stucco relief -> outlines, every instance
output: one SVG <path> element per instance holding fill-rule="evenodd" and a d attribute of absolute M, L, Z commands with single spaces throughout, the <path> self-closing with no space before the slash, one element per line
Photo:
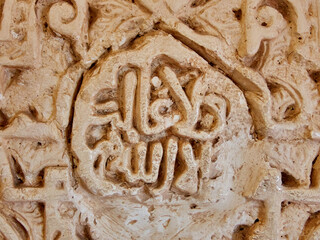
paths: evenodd
<path fill-rule="evenodd" d="M 320 239 L 319 145 L 320 133 L 319 119 L 320 41 L 320 3 L 316 0 L 225 0 L 190 0 L 182 1 L 160 0 L 112 0 L 40 1 L 4 0 L 0 8 L 0 239 Z"/>

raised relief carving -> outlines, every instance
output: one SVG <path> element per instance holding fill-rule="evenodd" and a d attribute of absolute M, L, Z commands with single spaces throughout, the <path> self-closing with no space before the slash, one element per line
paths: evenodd
<path fill-rule="evenodd" d="M 48 15 L 49 22 L 51 27 L 55 31 L 63 35 L 70 37 L 74 40 L 80 39 L 82 34 L 82 28 L 85 28 L 84 24 L 87 24 L 87 17 L 88 19 L 87 12 L 87 1 L 81 0 L 75 1 L 75 7 L 66 2 L 58 2 L 53 5 L 50 9 Z"/>
<path fill-rule="evenodd" d="M 1 209 L 0 214 L 0 222 L 1 226 L 0 233 L 0 239 L 43 239 L 43 211 L 42 213 L 43 207 L 41 204 L 30 202 L 26 202 L 6 203 L 0 202 Z"/>
<path fill-rule="evenodd" d="M 189 194 L 193 194 L 197 192 L 199 170 L 206 177 L 212 156 L 212 145 L 214 140 L 218 138 L 225 128 L 227 119 L 231 112 L 239 110 L 233 109 L 228 99 L 229 94 L 221 90 L 223 76 L 212 70 L 200 61 L 199 66 L 192 61 L 187 64 L 187 59 L 198 57 L 192 54 L 170 37 L 161 34 L 156 37 L 149 36 L 140 44 L 142 48 L 137 47 L 127 53 L 126 57 L 122 57 L 121 53 L 104 60 L 85 76 L 85 84 L 82 88 L 76 101 L 75 116 L 72 137 L 72 147 L 79 159 L 77 171 L 90 190 L 97 194 L 108 195 L 127 189 L 118 184 L 120 179 L 135 187 L 125 191 L 141 187 L 141 181 L 146 184 L 152 193 L 157 194 L 170 189 Z M 171 47 L 165 48 L 166 40 L 182 51 L 177 56 Z M 151 54 L 147 51 L 151 48 L 155 49 Z"/>
<path fill-rule="evenodd" d="M 290 85 L 285 83 L 278 80 L 279 81 L 270 82 L 269 84 L 269 88 L 271 92 L 272 103 L 272 107 L 271 111 L 273 119 L 278 122 L 286 121 L 291 120 L 298 115 L 301 111 L 302 100 L 301 98 L 295 90 Z"/>
<path fill-rule="evenodd" d="M 59 82 L 57 92 L 55 98 L 55 110 L 52 116 L 58 123 L 62 129 L 67 127 L 71 113 L 72 103 L 72 97 L 75 93 L 83 73 L 103 55 L 110 48 L 116 49 L 122 46 L 126 46 L 133 38 L 140 34 L 141 35 L 152 29 L 154 22 L 150 15 L 140 9 L 134 4 L 130 2 L 114 0 L 110 1 L 98 1 L 90 2 L 90 9 L 86 8 L 78 9 L 78 11 L 87 11 L 91 18 L 81 19 L 85 25 L 78 24 L 77 26 L 81 26 L 81 36 L 85 36 L 85 44 L 80 41 L 76 41 L 74 45 L 74 49 L 81 56 L 81 60 L 75 64 L 69 67 L 65 74 L 61 78 Z"/>
<path fill-rule="evenodd" d="M 179 11 L 176 11 L 178 18 L 192 29 L 197 33 L 201 35 L 207 35 L 214 36 L 218 38 L 229 45 L 229 48 L 235 51 L 239 43 L 241 35 L 241 27 L 240 23 L 242 19 L 241 2 L 236 0 L 228 0 L 227 4 L 223 1 L 191 1 L 183 8 Z M 219 15 L 215 14 L 219 11 Z"/>
<path fill-rule="evenodd" d="M 179 10 L 175 12 L 161 0 L 156 1 L 156 4 L 151 4 L 146 1 L 141 0 L 137 2 L 156 14 L 160 15 L 163 22 L 160 27 L 178 38 L 198 53 L 214 66 L 222 69 L 244 92 L 250 108 L 257 134 L 262 138 L 286 139 L 287 138 L 294 139 L 311 136 L 316 139 L 318 128 L 317 124 L 305 124 L 305 119 L 311 116 L 303 110 L 312 106 L 304 106 L 299 96 L 299 86 L 292 84 L 288 87 L 289 74 L 285 77 L 273 76 L 277 83 L 285 81 L 286 83 L 279 86 L 290 92 L 295 102 L 292 117 L 277 121 L 272 118 L 275 105 L 279 105 L 269 89 L 269 85 L 274 85 L 274 80 L 269 78 L 273 71 L 260 72 L 253 69 L 262 69 L 268 56 L 276 62 L 275 56 L 271 54 L 270 46 L 290 28 L 294 37 L 295 12 L 290 3 L 269 1 L 243 1 L 241 5 L 231 0 L 226 4 L 221 1 L 195 1 L 189 2 Z M 242 59 L 238 58 L 238 54 L 233 46 L 238 44 L 252 48 L 251 53 Z M 216 12 L 225 12 L 229 21 L 219 25 L 210 14 L 214 8 Z M 249 34 L 252 44 L 245 41 L 248 34 L 246 28 L 251 31 L 254 26 L 258 27 L 257 34 Z M 283 48 L 282 58 L 292 51 L 289 45 L 287 49 Z M 226 34 L 232 24 L 233 31 L 239 31 L 234 34 Z M 310 4 L 310 12 L 314 11 L 314 4 Z M 252 23 L 246 24 L 246 18 L 252 19 Z M 294 75 L 299 70 L 291 70 Z M 242 40 L 239 36 L 241 30 Z M 238 21 L 242 23 L 240 28 Z M 281 60 L 278 64 L 284 63 Z"/>
<path fill-rule="evenodd" d="M 5 0 L 1 5 L 0 47 L 0 239 L 270 239 L 318 239 L 320 235 L 319 205 L 320 167 L 318 141 L 320 137 L 319 114 L 319 0 L 241 0 L 134 0 L 107 0 L 45 1 Z"/>
<path fill-rule="evenodd" d="M 138 32 L 151 27 L 150 23 L 152 20 L 149 15 L 134 4 L 129 1 L 113 0 L 107 1 L 93 1 L 91 5 L 93 16 L 92 22 L 90 25 L 89 33 L 89 37 L 90 45 L 94 45 L 95 41 L 99 42 L 102 40 L 111 44 L 116 48 L 125 46 L 129 41 L 135 37 Z M 115 36 L 108 37 L 111 32 Z"/>
<path fill-rule="evenodd" d="M 25 217 L 27 213 L 31 216 L 26 218 L 30 222 L 25 222 L 24 218 L 20 218 L 12 214 L 10 220 L 10 214 L 8 218 L 7 212 L 4 218 L 0 213 L 0 221 L 4 221 L 2 225 L 4 229 L 1 228 L 0 232 L 6 237 L 14 239 L 24 239 L 28 238 L 35 239 L 55 239 L 60 237 L 64 239 L 71 239 L 75 234 L 75 229 L 73 225 L 73 219 L 76 209 L 73 203 L 69 199 L 69 195 L 68 191 L 69 187 L 69 180 L 67 168 L 55 167 L 49 167 L 44 170 L 43 180 L 44 179 L 43 187 L 14 188 L 3 175 L 1 179 L 1 191 L 2 201 L 9 202 L 20 202 L 21 204 L 26 210 L 19 209 L 19 214 Z M 7 171 L 9 167 L 3 164 L 4 170 Z M 19 221 L 18 226 L 20 228 L 16 228 L 17 224 L 11 221 Z M 28 212 L 24 215 L 24 211 Z"/>
<path fill-rule="evenodd" d="M 241 39 L 240 46 L 237 52 L 243 57 L 251 57 L 255 55 L 258 51 L 260 47 L 262 41 L 275 38 L 286 26 L 286 22 L 282 15 L 276 9 L 266 5 L 263 5 L 260 0 L 244 0 L 243 3 L 242 18 L 243 38 Z"/>
<path fill-rule="evenodd" d="M 57 33 L 67 37 L 74 41 L 77 53 L 83 56 L 87 50 L 88 36 L 88 29 L 89 13 L 88 4 L 86 0 L 76 0 L 73 5 L 65 1 L 60 1 L 52 5 L 49 10 L 48 15 L 48 21 L 51 28 Z"/>
<path fill-rule="evenodd" d="M 293 143 L 280 143 L 276 144 L 268 143 L 263 148 L 256 146 L 259 151 L 263 152 L 270 163 L 269 165 L 262 161 L 260 157 L 251 160 L 257 163 L 251 165 L 252 161 L 248 159 L 249 166 L 260 170 L 252 172 L 248 175 L 249 169 L 245 167 L 241 170 L 243 175 L 240 179 L 244 176 L 249 180 L 244 187 L 244 195 L 250 198 L 265 202 L 264 203 L 263 209 L 257 222 L 251 225 L 245 233 L 246 238 L 251 239 L 259 238 L 260 239 L 277 239 L 285 235 L 294 237 L 303 236 L 303 227 L 310 214 L 318 211 L 320 206 L 318 201 L 319 195 L 319 158 L 318 154 L 319 148 L 317 144 L 310 142 L 304 142 L 302 146 L 294 146 Z M 295 230 L 289 230 L 290 224 L 296 226 Z M 293 214 L 298 214 L 300 217 L 293 217 Z"/>
<path fill-rule="evenodd" d="M 0 37 L 0 48 L 1 52 L 0 57 L 0 64 L 4 66 L 17 67 L 38 67 L 41 61 L 40 52 L 41 51 L 40 38 L 38 26 L 38 21 L 35 8 L 35 1 L 26 1 L 4 0 L 1 16 Z"/>
<path fill-rule="evenodd" d="M 303 203 L 312 205 L 313 204 L 318 205 L 319 192 L 317 188 L 310 188 L 309 190 L 299 189 L 286 188 L 281 186 L 281 178 L 275 171 L 271 170 L 270 175 L 266 176 L 260 184 L 255 193 L 254 198 L 266 201 L 265 202 L 266 214 L 264 221 L 255 231 L 255 235 L 263 239 L 277 239 L 279 236 L 279 225 L 281 218 L 281 214 L 282 202 L 287 201 L 297 203 L 303 202 Z M 268 194 L 265 193 L 268 192 Z"/>
<path fill-rule="evenodd" d="M 291 18 L 295 24 L 293 33 L 292 34 L 292 42 L 291 47 L 292 55 L 296 57 L 300 58 L 300 60 L 304 59 L 305 62 L 311 63 L 319 68 L 319 55 L 320 37 L 319 33 L 320 29 L 319 1 L 314 0 L 302 1 L 292 0 L 288 0 L 288 4 L 291 6 L 293 14 Z"/>
<path fill-rule="evenodd" d="M 36 122 L 31 119 L 26 115 L 23 114 L 12 120 L 12 123 L 0 132 L 0 136 L 2 147 L 6 152 L 7 158 L 10 164 L 11 171 L 13 176 L 13 184 L 16 186 L 26 186 L 24 187 L 41 185 L 42 177 L 41 175 L 44 168 L 48 166 L 67 165 L 67 162 L 64 156 L 64 145 L 61 141 L 61 136 L 58 130 L 52 124 L 51 126 L 44 123 Z"/>
<path fill-rule="evenodd" d="M 1 66 L 0 67 L 0 94 L 3 96 L 6 90 L 9 86 L 11 82 L 10 75 L 6 68 Z"/>

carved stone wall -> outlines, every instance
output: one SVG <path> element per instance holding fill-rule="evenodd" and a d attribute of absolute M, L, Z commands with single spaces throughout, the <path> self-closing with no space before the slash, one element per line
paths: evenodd
<path fill-rule="evenodd" d="M 255 240 L 296 239 L 320 239 L 320 50 L 320 2 L 316 0 L 76 0 L 3 0 L 0 7 L 0 239 L 46 239 L 50 240 L 65 239 L 247 239 Z"/>

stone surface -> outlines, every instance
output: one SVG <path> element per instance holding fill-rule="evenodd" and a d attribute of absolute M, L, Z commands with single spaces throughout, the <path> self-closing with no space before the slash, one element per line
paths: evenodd
<path fill-rule="evenodd" d="M 320 239 L 320 107 L 320 2 L 316 0 L 81 0 L 70 1 L 50 0 L 29 1 L 23 0 L 4 0 L 0 7 L 0 239 L 202 239 L 267 239 Z"/>

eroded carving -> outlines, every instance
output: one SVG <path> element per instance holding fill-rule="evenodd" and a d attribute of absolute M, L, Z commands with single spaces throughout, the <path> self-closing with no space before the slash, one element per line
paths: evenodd
<path fill-rule="evenodd" d="M 199 170 L 203 173 L 203 177 L 207 177 L 211 159 L 213 141 L 225 130 L 227 119 L 233 118 L 229 115 L 242 109 L 233 109 L 229 100 L 229 94 L 223 91 L 228 80 L 218 73 L 212 70 L 204 63 L 196 64 L 197 56 L 183 49 L 179 56 L 170 48 L 166 48 L 164 42 L 169 41 L 177 48 L 183 47 L 168 36 L 161 34 L 156 37 L 150 36 L 145 39 L 140 49 L 137 45 L 123 60 L 121 54 L 108 58 L 86 75 L 85 84 L 79 94 L 76 104 L 72 146 L 79 159 L 79 174 L 84 179 L 90 190 L 103 195 L 109 195 L 125 189 L 109 180 L 117 182 L 123 177 L 125 181 L 131 185 L 139 187 L 141 181 L 147 184 L 152 184 L 148 187 L 154 194 L 168 190 L 172 187 L 189 195 L 197 192 Z M 150 54 L 147 50 L 156 45 L 155 52 Z M 95 183 L 98 179 L 104 187 L 97 187 Z M 189 58 L 195 59 L 190 63 L 186 63 Z"/>
<path fill-rule="evenodd" d="M 64 145 L 61 141 L 61 136 L 58 130 L 52 125 L 47 125 L 43 123 L 35 122 L 26 115 L 22 114 L 13 120 L 11 124 L 1 131 L 0 135 L 2 146 L 6 152 L 6 156 L 9 162 L 13 177 L 13 184 L 16 186 L 36 186 L 42 184 L 42 171 L 46 166 L 67 165 L 64 155 Z"/>
<path fill-rule="evenodd" d="M 318 185 L 319 187 L 318 178 L 314 178 L 318 173 L 318 157 L 317 157 L 313 166 L 314 172 L 312 175 L 312 181 L 309 179 L 304 180 L 304 182 L 300 182 L 289 174 L 280 171 L 276 168 L 271 168 L 264 163 L 256 163 L 261 167 L 259 171 L 249 177 L 255 180 L 245 186 L 244 194 L 248 197 L 264 201 L 264 208 L 263 213 L 258 224 L 250 225 L 250 230 L 246 232 L 246 237 L 250 239 L 260 238 L 263 239 L 277 239 L 284 235 L 297 237 L 302 235 L 303 226 L 308 218 L 310 213 L 318 211 L 319 205 L 318 200 L 319 196 Z M 295 211 L 300 211 L 299 218 L 290 219 L 288 216 L 292 215 Z M 288 231 L 287 227 L 291 224 L 296 224 L 299 226 L 293 231 Z M 311 170 L 309 167 L 309 176 L 305 176 L 305 178 L 311 177 Z M 270 157 L 272 157 L 272 152 L 270 152 Z M 305 157 L 307 159 L 313 156 Z"/>
<path fill-rule="evenodd" d="M 38 21 L 35 8 L 35 1 L 24 1 L 6 0 L 4 3 L 1 15 L 0 42 L 1 55 L 0 56 L 0 64 L 5 66 L 22 67 L 35 67 L 39 65 L 41 61 L 40 50 L 41 50 L 40 41 L 40 36 L 38 26 Z"/>
<path fill-rule="evenodd" d="M 259 138 L 265 138 L 270 137 L 281 140 L 284 135 L 293 139 L 310 136 L 316 139 L 317 132 L 318 127 L 313 124 L 308 126 L 304 124 L 304 118 L 308 118 L 308 113 L 303 111 L 308 106 L 299 106 L 299 86 L 291 85 L 289 92 L 296 92 L 295 103 L 294 117 L 287 121 L 276 121 L 272 118 L 274 109 L 272 105 L 277 105 L 274 101 L 268 85 L 272 85 L 274 81 L 268 76 L 272 75 L 270 69 L 262 74 L 250 68 L 262 68 L 268 56 L 276 63 L 276 59 L 274 55 L 270 55 L 270 45 L 281 37 L 285 32 L 290 30 L 292 36 L 295 36 L 294 28 L 293 24 L 299 24 L 294 21 L 295 12 L 288 3 L 281 2 L 277 3 L 273 1 L 253 1 L 248 3 L 244 1 L 242 6 L 239 6 L 239 2 L 229 1 L 227 9 L 222 1 L 210 1 L 199 4 L 189 3 L 176 12 L 170 11 L 170 7 L 160 0 L 153 4 L 141 0 L 139 3 L 146 7 L 156 15 L 160 15 L 164 23 L 159 26 L 166 31 L 172 34 L 196 51 L 209 62 L 218 67 L 231 77 L 234 82 L 244 91 L 247 99 Z M 235 49 L 232 45 L 237 44 L 246 44 L 246 39 L 239 39 L 239 31 L 246 36 L 245 28 L 250 28 L 251 25 L 246 24 L 244 13 L 246 7 L 250 8 L 251 5 L 252 9 L 250 17 L 257 16 L 257 8 L 261 7 L 264 18 L 268 16 L 271 18 L 273 14 L 282 20 L 273 22 L 276 24 L 281 24 L 281 28 L 274 25 L 275 29 L 265 26 L 258 25 L 258 21 L 254 20 L 258 28 L 266 28 L 273 31 L 260 31 L 262 35 L 271 33 L 268 44 L 263 43 L 264 37 L 258 37 L 258 34 L 251 34 L 252 39 L 258 38 L 256 46 L 261 46 L 258 50 L 257 54 L 248 59 L 237 59 L 237 53 Z M 220 24 L 213 20 L 212 13 L 214 10 L 229 13 L 227 20 L 224 24 Z M 286 54 L 292 51 L 289 40 L 288 48 L 282 48 L 282 57 L 289 61 Z M 245 25 L 241 28 L 233 12 L 241 10 L 241 22 Z M 286 78 L 275 76 L 276 82 L 283 81 L 290 84 L 290 76 L 287 75 Z M 308 3 L 312 10 L 314 5 Z M 231 31 L 236 33 L 232 34 L 227 34 Z M 256 9 L 252 6 L 256 3 Z M 299 70 L 293 70 L 292 73 L 294 73 Z M 278 64 L 284 63 L 281 60 Z M 280 50 L 282 46 L 277 46 Z M 234 19 L 231 21 L 228 17 Z M 246 64 L 251 67 L 245 67 Z M 229 31 L 228 28 L 234 29 Z M 254 46 L 249 44 L 248 47 Z M 285 85 L 284 88 L 289 89 Z M 196 22 L 195 26 L 192 25 Z"/>
<path fill-rule="evenodd" d="M 290 0 L 272 1 L 226 0 L 194 1 L 145 0 L 127 1 L 118 0 L 98 1 L 46 1 L 30 2 L 5 0 L 0 31 L 0 151 L 0 238 L 17 239 L 103 239 L 107 236 L 111 239 L 176 239 L 277 239 L 284 238 L 319 239 L 319 145 L 319 82 L 319 2 L 315 0 L 300 1 Z M 43 35 L 38 33 L 39 21 L 42 25 Z"/>
<path fill-rule="evenodd" d="M 251 57 L 255 55 L 258 51 L 260 47 L 262 40 L 266 40 L 274 38 L 285 28 L 286 22 L 280 12 L 273 8 L 269 6 L 261 4 L 261 1 L 247 0 L 242 3 L 244 7 L 242 8 L 243 18 L 242 16 L 243 26 L 242 24 L 243 32 L 243 37 L 240 42 L 239 53 L 241 57 L 247 56 Z"/>
<path fill-rule="evenodd" d="M 111 42 L 114 48 L 125 46 L 129 41 L 135 37 L 137 30 L 140 31 L 148 27 L 149 21 L 150 16 L 146 12 L 141 10 L 140 8 L 128 1 L 111 0 L 107 1 L 92 1 L 91 8 L 92 6 L 92 22 L 90 26 L 89 33 L 89 40 L 91 44 L 98 40 L 105 39 L 106 42 Z M 105 33 L 115 33 L 113 37 L 108 37 Z"/>
<path fill-rule="evenodd" d="M 16 203 L 1 203 L 0 223 L 1 223 L 0 237 L 3 239 L 43 239 L 43 211 L 43 206 L 40 204 L 32 202 L 26 202 L 22 203 L 18 202 Z"/>
<path fill-rule="evenodd" d="M 75 206 L 69 199 L 68 193 L 69 185 L 69 180 L 67 168 L 54 167 L 45 169 L 43 179 L 44 177 L 44 183 L 43 187 L 13 188 L 6 180 L 4 175 L 1 180 L 1 191 L 2 201 L 11 202 L 19 202 L 23 208 L 18 208 L 19 213 L 23 216 L 27 215 L 31 215 L 29 222 L 25 222 L 25 219 L 20 220 L 18 215 L 17 220 L 6 220 L 0 217 L 0 221 L 3 221 L 5 229 L 1 229 L 4 236 L 9 238 L 20 239 L 30 238 L 33 239 L 53 239 L 58 237 L 62 237 L 65 239 L 69 239 L 73 237 L 75 233 L 75 230 L 73 226 L 73 220 L 76 210 Z M 20 221 L 20 228 L 16 228 L 12 221 Z M 39 206 L 40 202 L 43 204 Z"/>
<path fill-rule="evenodd" d="M 75 0 L 73 5 L 65 1 L 61 1 L 56 3 L 51 6 L 48 15 L 48 21 L 51 28 L 57 33 L 70 38 L 75 42 L 75 47 L 78 54 L 84 55 L 87 50 L 88 38 L 88 29 L 89 13 L 88 4 L 86 0 Z"/>

